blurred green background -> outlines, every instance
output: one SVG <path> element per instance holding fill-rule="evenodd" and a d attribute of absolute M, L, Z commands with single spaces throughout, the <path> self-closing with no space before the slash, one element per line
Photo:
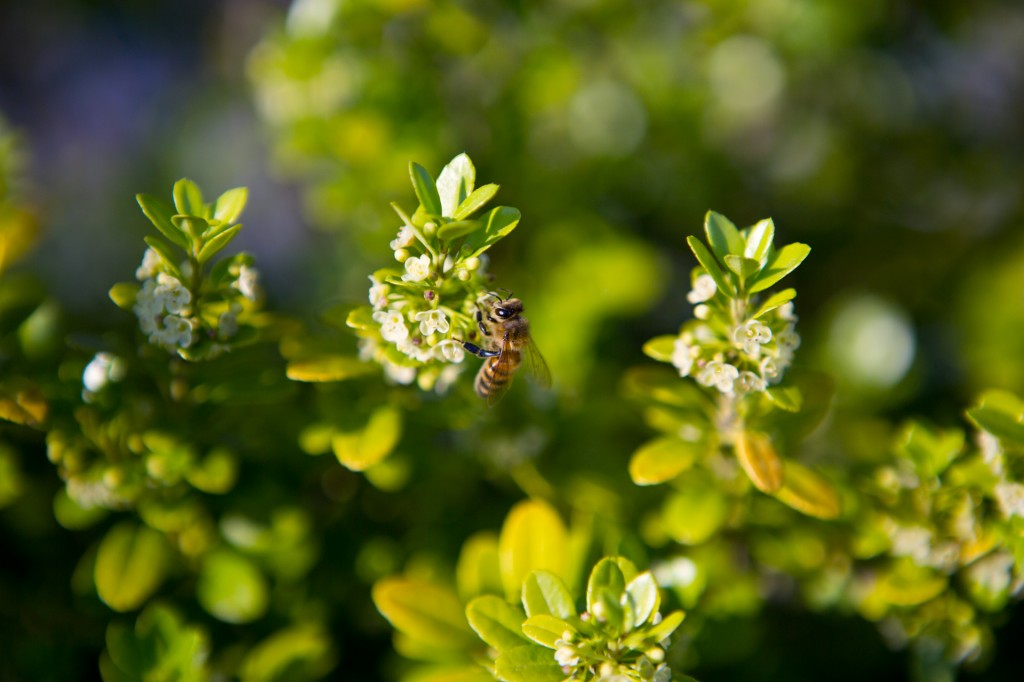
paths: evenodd
<path fill-rule="evenodd" d="M 607 1 L 233 0 L 158 3 L 14 0 L 0 4 L 0 112 L 20 135 L 27 157 L 23 195 L 39 214 L 44 237 L 21 268 L 36 275 L 60 304 L 70 331 L 130 333 L 132 321 L 105 296 L 112 282 L 130 278 L 142 254 L 147 227 L 132 198 L 137 191 L 162 195 L 185 174 L 213 193 L 246 184 L 251 196 L 238 246 L 255 253 L 270 307 L 310 320 L 335 305 L 365 302 L 368 274 L 391 258 L 388 243 L 398 226 L 388 203 L 413 204 L 406 164 L 413 159 L 434 172 L 461 150 L 471 154 L 482 180 L 501 184 L 500 202 L 521 209 L 524 222 L 492 255 L 496 282 L 520 294 L 558 386 L 558 408 L 539 412 L 517 404 L 500 415 L 471 412 L 472 402 L 430 403 L 406 418 L 405 485 L 396 491 L 301 452 L 293 435 L 304 426 L 295 405 L 342 414 L 368 399 L 359 387 L 302 391 L 293 406 L 235 413 L 220 428 L 244 452 L 239 486 L 212 504 L 218 518 L 240 510 L 269 524 L 270 509 L 298 509 L 316 559 L 290 585 L 310 611 L 284 615 L 290 591 L 275 591 L 277 620 L 326 622 L 339 662 L 333 679 L 377 679 L 389 673 L 390 631 L 368 600 L 370 582 L 411 562 L 451 564 L 463 540 L 476 530 L 496 527 L 526 486 L 509 473 L 523 458 L 538 463 L 567 509 L 592 507 L 629 529 L 660 499 L 656 491 L 635 489 L 625 476 L 628 456 L 650 433 L 617 392 L 625 369 L 646 362 L 639 349 L 646 338 L 675 331 L 690 314 L 688 234 L 698 234 L 706 209 L 720 210 L 742 226 L 773 216 L 781 242 L 804 241 L 814 250 L 792 279 L 804 343 L 797 358 L 837 376 L 839 388 L 830 436 L 814 444 L 821 459 L 836 461 L 888 445 L 889 423 L 913 413 L 943 425 L 962 425 L 961 412 L 984 387 L 1024 391 L 1024 10 L 1020 2 L 768 0 L 611 2 Z M 24 489 L 0 514 L 0 640 L 16 647 L 0 666 L 4 679 L 96 679 L 104 628 L 115 616 L 93 595 L 73 588 L 76 566 L 109 525 L 71 532 L 55 523 L 50 502 L 61 486 L 38 438 L 5 426 L 0 437 L 18 452 Z M 753 618 L 715 621 L 695 675 L 703 680 L 905 679 L 907 657 L 889 652 L 874 627 L 850 615 L 811 615 L 782 603 Z M 991 667 L 965 679 L 1017 680 L 1024 615 L 1007 611 Z M 271 616 L 243 632 L 209 623 L 215 645 L 240 650 L 278 627 Z M 187 570 L 165 594 L 195 621 L 203 620 Z M 245 435 L 254 414 L 265 420 L 259 431 Z"/>

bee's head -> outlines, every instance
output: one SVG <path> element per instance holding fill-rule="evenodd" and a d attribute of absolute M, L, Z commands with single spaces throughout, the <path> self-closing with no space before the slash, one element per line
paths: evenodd
<path fill-rule="evenodd" d="M 494 315 L 501 319 L 505 320 L 513 318 L 520 314 L 523 309 L 523 305 L 520 299 L 516 298 L 509 298 L 505 300 L 494 301 L 493 308 Z"/>

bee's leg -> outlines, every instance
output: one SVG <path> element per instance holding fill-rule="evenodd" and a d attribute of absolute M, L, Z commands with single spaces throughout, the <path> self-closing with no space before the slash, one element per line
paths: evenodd
<path fill-rule="evenodd" d="M 484 336 L 490 336 L 491 332 L 484 323 L 482 313 L 480 309 L 477 309 L 476 316 L 479 328 L 481 332 Z"/>
<path fill-rule="evenodd" d="M 497 357 L 501 354 L 500 351 L 490 350 L 485 350 L 474 344 L 462 341 L 462 344 L 467 352 L 482 358 Z"/>

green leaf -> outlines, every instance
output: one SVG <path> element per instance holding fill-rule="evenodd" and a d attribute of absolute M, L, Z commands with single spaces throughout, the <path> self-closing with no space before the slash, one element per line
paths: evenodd
<path fill-rule="evenodd" d="M 576 630 L 566 621 L 548 614 L 541 614 L 529 617 L 522 625 L 522 631 L 531 640 L 550 649 L 558 649 L 557 641 L 564 638 L 566 633 L 575 634 Z"/>
<path fill-rule="evenodd" d="M 725 257 L 730 254 L 740 256 L 744 255 L 745 247 L 745 241 L 739 231 L 731 221 L 723 215 L 713 211 L 708 211 L 705 218 L 705 231 L 710 245 L 716 256 L 724 262 Z"/>
<path fill-rule="evenodd" d="M 730 254 L 723 258 L 727 267 L 745 281 L 759 271 L 762 265 L 759 262 L 749 258 Z"/>
<path fill-rule="evenodd" d="M 458 219 L 466 216 L 455 215 L 457 210 L 474 191 L 476 175 L 475 167 L 467 154 L 463 153 L 457 156 L 443 168 L 436 182 L 437 193 L 439 197 L 439 210 L 429 212 Z"/>
<path fill-rule="evenodd" d="M 979 398 L 978 405 L 966 411 L 967 417 L 979 428 L 1002 440 L 1008 444 L 1024 444 L 1024 404 L 1013 394 L 1005 391 L 993 390 L 985 393 Z"/>
<path fill-rule="evenodd" d="M 167 270 L 173 275 L 181 280 L 180 270 L 176 262 L 176 255 L 171 246 L 157 237 L 153 236 L 145 236 L 144 241 L 157 254 Z"/>
<path fill-rule="evenodd" d="M 468 625 L 463 607 L 457 596 L 451 589 L 420 580 L 398 577 L 393 577 L 379 581 L 373 586 L 372 597 L 377 608 L 394 628 L 417 641 L 436 648 L 459 651 L 476 639 Z"/>
<path fill-rule="evenodd" d="M 721 269 L 711 253 L 696 236 L 691 236 L 686 239 L 688 244 L 699 262 L 713 279 L 718 287 L 729 296 L 735 296 L 735 290 L 731 283 L 727 280 L 725 274 Z"/>
<path fill-rule="evenodd" d="M 536 570 L 546 570 L 558 575 L 562 573 L 565 563 L 566 529 L 561 519 L 551 506 L 539 500 L 529 500 L 516 504 L 506 518 L 499 539 L 499 550 L 501 570 L 506 597 L 511 601 L 520 598 L 523 582 L 530 573 Z"/>
<path fill-rule="evenodd" d="M 182 178 L 177 181 L 173 188 L 174 203 L 179 215 L 192 216 L 206 219 L 206 208 L 203 202 L 202 195 L 198 187 L 190 180 L 186 178 Z"/>
<path fill-rule="evenodd" d="M 232 489 L 237 478 L 238 466 L 238 459 L 227 449 L 222 448 L 213 450 L 200 462 L 190 467 L 186 473 L 186 480 L 197 489 L 210 494 L 224 494 Z"/>
<path fill-rule="evenodd" d="M 235 624 L 251 622 L 263 616 L 268 606 L 269 596 L 265 577 L 256 565 L 246 557 L 231 550 L 218 550 L 206 556 L 200 568 L 196 588 L 196 596 L 201 606 L 210 614 L 222 621 Z"/>
<path fill-rule="evenodd" d="M 770 287 L 798 267 L 810 252 L 810 247 L 800 242 L 787 245 L 773 254 L 764 268 L 749 289 L 749 293 L 756 293 Z"/>
<path fill-rule="evenodd" d="M 441 226 L 436 233 L 438 238 L 443 241 L 450 241 L 465 236 L 483 228 L 485 224 L 479 220 L 461 220 L 459 221 L 451 222 Z"/>
<path fill-rule="evenodd" d="M 662 335 L 649 340 L 643 345 L 642 350 L 644 354 L 655 360 L 663 362 L 671 362 L 674 351 L 674 344 L 679 337 L 676 335 Z"/>
<path fill-rule="evenodd" d="M 247 202 L 248 191 L 246 187 L 238 187 L 226 191 L 216 200 L 214 209 L 213 218 L 227 224 L 234 223 L 243 211 Z"/>
<path fill-rule="evenodd" d="M 304 623 L 275 632 L 248 651 L 242 666 L 240 678 L 242 682 L 290 682 L 294 680 L 312 680 L 324 678 L 335 665 L 335 656 L 330 635 L 320 623 Z"/>
<path fill-rule="evenodd" d="M 409 171 L 414 190 L 423 209 L 429 214 L 437 216 L 443 215 L 440 196 L 432 178 L 425 168 L 414 162 L 410 162 Z"/>
<path fill-rule="evenodd" d="M 189 238 L 170 220 L 174 213 L 170 206 L 154 196 L 146 194 L 137 194 L 136 198 L 139 205 L 145 215 L 160 232 L 174 243 L 185 249 L 189 249 Z"/>
<path fill-rule="evenodd" d="M 198 259 L 201 264 L 206 262 L 217 253 L 229 244 L 242 228 L 242 224 L 236 224 L 220 232 L 211 238 L 205 241 L 197 256 Z"/>
<path fill-rule="evenodd" d="M 108 606 L 117 611 L 128 611 L 139 607 L 152 595 L 163 581 L 170 555 L 163 536 L 153 529 L 126 521 L 111 528 L 100 543 L 94 570 L 94 580 L 98 595 Z"/>
<path fill-rule="evenodd" d="M 521 611 L 507 603 L 503 598 L 492 595 L 485 595 L 472 600 L 466 608 L 466 617 L 473 630 L 489 645 L 499 651 L 504 651 L 522 645 L 528 640 L 522 632 L 522 624 L 525 618 Z"/>
<path fill-rule="evenodd" d="M 346 325 L 352 328 L 359 329 L 367 329 L 376 328 L 377 324 L 372 317 L 374 310 L 369 306 L 362 306 L 351 311 L 346 318 Z"/>
<path fill-rule="evenodd" d="M 292 361 L 288 363 L 286 372 L 289 379 L 294 381 L 315 383 L 324 382 L 338 382 L 371 374 L 377 371 L 375 366 L 354 356 L 336 355 L 329 355 Z M 353 314 L 358 311 L 353 311 L 349 317 Z"/>
<path fill-rule="evenodd" d="M 548 649 L 531 645 L 527 645 L 503 652 L 495 662 L 495 672 L 498 678 L 504 682 L 561 682 L 565 679 L 565 675 L 555 661 L 554 656 Z"/>
<path fill-rule="evenodd" d="M 777 407 L 788 412 L 799 412 L 802 406 L 803 402 L 801 391 L 797 386 L 786 383 L 770 386 L 766 389 L 765 393 L 769 400 Z"/>
<path fill-rule="evenodd" d="M 400 439 L 402 428 L 402 413 L 395 407 L 386 405 L 376 409 L 371 415 L 365 427 L 356 431 L 336 431 L 332 440 L 332 447 L 340 463 L 351 471 L 363 471 L 376 464 L 392 452 Z"/>
<path fill-rule="evenodd" d="M 107 650 L 100 663 L 101 673 L 105 682 L 160 679 L 190 682 L 206 679 L 205 662 L 209 653 L 209 643 L 205 634 L 197 627 L 186 625 L 177 613 L 162 604 L 154 604 L 147 607 L 140 615 L 133 629 L 115 621 L 107 628 L 106 639 Z"/>
<path fill-rule="evenodd" d="M 807 515 L 826 520 L 836 519 L 842 510 L 839 494 L 831 483 L 821 475 L 797 462 L 790 461 L 785 465 L 785 479 L 782 487 L 774 496 L 788 506 Z"/>
<path fill-rule="evenodd" d="M 684 619 L 685 615 L 682 611 L 674 611 L 666 616 L 658 624 L 646 627 L 625 638 L 624 643 L 627 647 L 634 648 L 638 648 L 647 642 L 654 643 L 660 642 L 671 636 L 673 632 L 677 629 Z"/>
<path fill-rule="evenodd" d="M 93 526 L 99 521 L 106 517 L 108 511 L 100 506 L 84 507 L 68 495 L 66 489 L 61 487 L 54 497 L 53 506 L 54 516 L 59 524 L 63 527 L 70 530 L 79 530 Z"/>
<path fill-rule="evenodd" d="M 560 578 L 552 573 L 541 570 L 537 570 L 530 573 L 523 582 L 522 597 L 522 602 L 528 616 L 545 615 L 551 615 L 563 620 L 576 616 L 574 601 L 570 593 Z"/>
<path fill-rule="evenodd" d="M 609 593 L 617 604 L 620 597 L 625 591 L 625 579 L 622 571 L 614 558 L 605 557 L 596 564 L 589 577 L 587 588 L 587 609 L 592 613 L 601 593 L 605 592 Z"/>
<path fill-rule="evenodd" d="M 638 485 L 650 485 L 659 484 L 670 480 L 691 467 L 699 456 L 706 450 L 704 444 L 685 441 L 675 436 L 668 436 L 650 440 L 635 451 L 630 461 L 629 470 L 633 482 Z"/>
<path fill-rule="evenodd" d="M 660 607 L 660 594 L 658 586 L 652 574 L 648 571 L 639 575 L 626 585 L 626 593 L 634 618 L 633 622 L 627 624 L 627 630 L 642 625 L 652 619 Z"/>
<path fill-rule="evenodd" d="M 715 483 L 697 470 L 689 476 L 683 477 L 676 484 L 680 490 L 666 499 L 662 513 L 662 520 L 665 530 L 672 539 L 681 544 L 688 545 L 697 545 L 709 539 L 725 522 L 729 509 L 727 501 Z"/>
<path fill-rule="evenodd" d="M 487 184 L 475 190 L 463 201 L 459 204 L 457 209 L 453 212 L 452 217 L 458 220 L 463 220 L 471 216 L 486 205 L 495 196 L 499 189 L 499 186 L 495 184 Z"/>
<path fill-rule="evenodd" d="M 138 291 L 140 290 L 140 286 L 134 283 L 124 282 L 116 284 L 109 290 L 108 295 L 113 302 L 121 309 L 130 311 L 134 305 Z"/>
<path fill-rule="evenodd" d="M 753 317 L 755 319 L 759 318 L 767 313 L 780 307 L 795 298 L 797 291 L 792 288 L 788 288 L 775 293 L 765 300 L 759 307 Z"/>
<path fill-rule="evenodd" d="M 456 569 L 456 581 L 460 597 L 466 600 L 485 594 L 504 594 L 501 576 L 497 535 L 491 532 L 481 532 L 474 535 L 463 544 Z"/>
<path fill-rule="evenodd" d="M 468 251 L 467 257 L 478 256 L 489 248 L 495 243 L 509 234 L 518 224 L 520 220 L 520 212 L 515 208 L 500 206 L 489 211 L 479 219 L 486 225 L 484 230 L 469 234 L 463 249 Z"/>
<path fill-rule="evenodd" d="M 784 475 L 782 461 L 778 455 L 769 437 L 763 433 L 742 429 L 736 438 L 735 451 L 737 459 L 753 484 L 761 491 L 769 494 L 774 493 L 782 487 Z"/>
<path fill-rule="evenodd" d="M 760 221 L 750 228 L 746 237 L 744 255 L 755 260 L 761 265 L 765 264 L 765 260 L 771 249 L 774 237 L 775 227 L 772 219 L 768 218 Z"/>
<path fill-rule="evenodd" d="M 189 235 L 196 241 L 206 235 L 210 227 L 209 222 L 204 218 L 195 216 L 179 214 L 172 216 L 172 222 L 177 226 L 185 233 Z"/>
<path fill-rule="evenodd" d="M 963 450 L 965 442 L 965 433 L 957 428 L 941 432 L 934 432 L 919 422 L 910 422 L 904 425 L 897 442 L 897 452 L 912 461 L 918 473 L 924 478 L 936 477 L 942 474 L 952 462 Z"/>

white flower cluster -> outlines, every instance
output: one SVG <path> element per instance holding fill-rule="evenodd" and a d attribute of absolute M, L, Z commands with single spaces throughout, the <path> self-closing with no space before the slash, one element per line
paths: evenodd
<path fill-rule="evenodd" d="M 136 277 L 143 284 L 136 294 L 132 309 L 139 321 L 140 328 L 151 343 L 172 352 L 193 347 L 198 342 L 203 325 L 192 291 L 177 277 L 165 271 L 162 260 L 150 247 L 145 253 L 141 264 L 136 271 Z M 217 315 L 215 328 L 208 330 L 208 336 L 216 341 L 214 350 L 218 353 L 228 349 L 223 343 L 235 336 L 239 329 L 238 317 L 242 312 L 241 298 L 255 302 L 258 296 L 258 270 L 248 265 L 242 264 L 233 268 L 228 307 Z M 187 260 L 179 268 L 183 277 L 190 277 L 192 270 Z"/>
<path fill-rule="evenodd" d="M 82 380 L 86 396 L 97 393 L 109 384 L 121 381 L 126 376 L 126 367 L 120 357 L 111 353 L 100 352 L 88 363 L 83 372 Z"/>
<path fill-rule="evenodd" d="M 701 274 L 695 278 L 693 288 L 686 297 L 689 302 L 698 304 L 695 309 L 696 322 L 688 324 L 674 342 L 671 362 L 682 377 L 691 376 L 702 385 L 715 388 L 723 394 L 749 393 L 764 391 L 768 385 L 779 382 L 785 370 L 792 362 L 795 349 L 800 345 L 800 338 L 796 331 L 792 302 L 787 303 L 768 313 L 761 319 L 748 319 L 738 324 L 728 324 L 729 332 L 725 337 L 706 321 L 718 314 L 726 315 L 724 307 L 706 304 L 714 298 L 718 290 L 714 281 L 709 275 Z"/>

